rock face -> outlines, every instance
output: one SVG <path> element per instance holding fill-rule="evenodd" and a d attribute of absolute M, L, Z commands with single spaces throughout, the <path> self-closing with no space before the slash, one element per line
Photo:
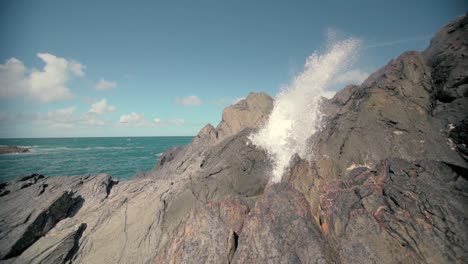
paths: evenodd
<path fill-rule="evenodd" d="M 24 153 L 29 152 L 29 149 L 21 147 L 13 146 L 1 146 L 0 149 L 0 154 L 4 154 L 19 153 Z"/>
<path fill-rule="evenodd" d="M 0 262 L 5 263 L 419 263 L 464 263 L 468 258 L 468 166 L 467 153 L 468 101 L 466 89 L 468 74 L 468 18 L 463 16 L 441 29 L 425 52 L 406 52 L 372 75 L 361 86 L 349 85 L 321 106 L 325 115 L 323 129 L 312 136 L 310 148 L 314 149 L 315 159 L 307 161 L 296 155 L 280 184 L 270 184 L 271 165 L 267 154 L 250 144 L 248 136 L 265 121 L 273 106 L 273 100 L 265 94 L 253 94 L 223 111 L 223 121 L 216 127 L 206 125 L 187 147 L 170 149 L 161 155 L 155 168 L 129 181 L 117 182 L 107 175 L 79 177 L 45 177 L 37 174 L 24 177 L 0 185 Z"/>
<path fill-rule="evenodd" d="M 424 52 L 406 52 L 372 75 L 360 86 L 351 86 L 339 92 L 324 108 L 328 121 L 326 128 L 314 137 L 318 171 L 328 179 L 337 179 L 344 176 L 351 168 L 362 166 L 372 167 L 385 158 L 401 158 L 407 160 L 416 160 L 427 159 L 445 162 L 459 166 L 466 166 L 466 132 L 461 132 L 468 114 L 468 98 L 462 87 L 467 80 L 468 31 L 466 27 L 467 19 L 465 15 L 442 29 L 431 42 L 430 47 Z M 453 152 L 456 147 L 461 151 Z"/>
<path fill-rule="evenodd" d="M 230 135 L 233 135 L 246 128 L 253 128 L 258 127 L 265 122 L 273 107 L 273 99 L 265 93 L 250 93 L 246 98 L 227 108 L 223 111 L 221 123 L 217 126 L 218 138 L 222 139 Z"/>

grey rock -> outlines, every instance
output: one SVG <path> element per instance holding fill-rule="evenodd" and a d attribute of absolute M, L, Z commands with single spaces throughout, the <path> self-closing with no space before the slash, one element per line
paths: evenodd
<path fill-rule="evenodd" d="M 467 258 L 467 211 L 468 172 L 466 147 L 467 139 L 466 131 L 468 110 L 466 91 L 466 15 L 441 29 L 425 52 L 406 52 L 373 74 L 360 86 L 347 86 L 332 99 L 323 101 L 323 128 L 309 140 L 315 155 L 309 162 L 296 155 L 280 184 L 270 184 L 271 165 L 268 155 L 250 144 L 248 137 L 265 122 L 273 106 L 273 100 L 265 94 L 253 94 L 224 111 L 222 121 L 216 128 L 208 123 L 187 147 L 170 149 L 161 155 L 154 169 L 128 181 L 117 182 L 107 175 L 63 177 L 25 176 L 0 185 L 0 262 L 7 263 L 322 263 L 463 263 Z"/>
<path fill-rule="evenodd" d="M 31 151 L 27 148 L 14 146 L 0 146 L 0 154 L 4 154 L 21 153 L 26 153 Z"/>
<path fill-rule="evenodd" d="M 458 98 L 467 97 L 467 88 L 468 80 L 466 70 L 468 66 L 468 62 L 466 58 L 468 55 L 468 17 L 465 15 L 458 18 L 441 29 L 431 41 L 429 48 L 423 53 L 428 60 L 428 64 L 432 66 L 432 77 L 434 84 L 435 96 L 439 101 L 446 102 L 450 102 Z"/>
<path fill-rule="evenodd" d="M 203 173 L 206 161 L 205 156 L 214 156 L 212 148 L 216 149 L 218 145 L 224 142 L 234 142 L 243 146 L 240 149 L 247 144 L 248 129 L 257 129 L 265 122 L 273 107 L 273 99 L 269 96 L 263 93 L 250 93 L 246 98 L 233 105 L 226 108 L 223 112 L 223 118 L 219 125 L 215 129 L 211 124 L 207 124 L 198 134 L 189 145 L 181 149 L 180 148 L 166 151 L 158 160 L 157 165 L 154 169 L 139 177 L 156 177 L 159 179 L 167 179 L 176 176 L 178 179 L 183 178 L 197 177 L 193 175 Z M 239 160 L 238 155 L 233 153 L 234 158 L 233 161 Z M 243 142 L 232 140 L 236 138 L 243 138 Z M 232 160 L 225 160 L 221 164 L 228 163 Z M 257 160 L 264 160 L 264 155 Z"/>
<path fill-rule="evenodd" d="M 41 240 L 41 243 L 36 243 L 28 250 L 23 254 L 18 257 L 11 262 L 14 263 L 69 263 L 76 253 L 79 247 L 79 241 L 83 233 L 87 226 L 83 223 L 84 224 L 79 225 L 76 230 L 72 230 L 69 234 L 58 240 L 54 237 L 50 237 L 46 239 Z"/>
<path fill-rule="evenodd" d="M 346 174 L 348 169 L 358 166 L 372 167 L 381 160 L 388 158 L 401 158 L 409 160 L 428 159 L 445 162 L 461 166 L 467 166 L 467 160 L 457 151 L 449 134 L 451 127 L 461 124 L 468 116 L 468 97 L 459 97 L 449 102 L 440 101 L 438 95 L 440 88 L 435 87 L 433 77 L 438 68 L 428 62 L 434 59 L 428 56 L 434 53 L 434 49 L 431 45 L 426 52 L 406 52 L 383 68 L 370 76 L 360 87 L 350 87 L 340 92 L 332 99 L 323 105 L 323 111 L 326 117 L 323 130 L 311 139 L 316 157 L 317 167 L 321 174 L 330 179 L 339 178 Z M 456 60 L 452 68 L 458 72 L 456 80 L 467 77 L 465 61 L 461 62 Z M 455 58 L 463 57 L 466 45 L 464 47 L 450 52 Z M 443 41 L 436 38 L 442 37 L 439 33 L 431 43 L 438 43 Z M 458 35 L 467 33 L 463 25 L 461 33 L 451 33 Z M 458 19 L 464 23 L 465 19 Z"/>
<path fill-rule="evenodd" d="M 1 207 L 0 212 L 1 225 L 0 228 L 0 259 L 6 259 L 18 256 L 51 230 L 61 221 L 67 218 L 74 216 L 84 203 L 85 198 L 91 200 L 95 199 L 101 201 L 107 196 L 109 189 L 109 185 L 113 182 L 108 175 L 102 175 L 94 177 L 45 177 L 34 173 L 33 175 L 20 178 L 4 185 L 2 190 L 4 194 L 0 198 Z M 90 189 L 84 190 L 81 188 L 84 184 Z M 23 183 L 28 180 L 28 185 Z"/>
<path fill-rule="evenodd" d="M 222 120 L 216 129 L 218 132 L 218 138 L 222 139 L 226 137 L 237 133 L 246 128 L 256 128 L 262 125 L 267 119 L 273 108 L 273 99 L 268 95 L 264 93 L 250 93 L 246 98 L 223 110 Z"/>
<path fill-rule="evenodd" d="M 336 254 L 325 239 L 323 235 L 313 221 L 309 205 L 303 195 L 288 184 L 282 183 L 269 186 L 262 196 L 257 201 L 254 210 L 247 216 L 242 233 L 239 238 L 239 246 L 235 254 L 233 263 L 337 263 Z"/>

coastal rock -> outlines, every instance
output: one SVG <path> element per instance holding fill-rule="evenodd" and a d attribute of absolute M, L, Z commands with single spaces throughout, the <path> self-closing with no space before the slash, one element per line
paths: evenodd
<path fill-rule="evenodd" d="M 250 93 L 246 98 L 241 100 L 235 104 L 224 109 L 222 116 L 222 120 L 216 129 L 218 132 L 218 138 L 222 139 L 226 137 L 237 133 L 246 128 L 258 128 L 266 121 L 273 108 L 273 99 L 268 95 L 264 93 Z"/>
<path fill-rule="evenodd" d="M 406 52 L 372 75 L 359 87 L 350 87 L 337 93 L 334 98 L 324 104 L 325 121 L 323 130 L 312 138 L 314 151 L 318 170 L 327 179 L 334 179 L 342 177 L 352 168 L 361 166 L 372 167 L 382 160 L 388 158 L 402 158 L 408 160 L 416 160 L 427 159 L 444 162 L 464 167 L 468 166 L 467 160 L 456 148 L 452 137 L 457 138 L 459 149 L 463 149 L 464 140 L 455 134 L 461 129 L 455 130 L 450 136 L 450 130 L 458 126 L 463 128 L 463 123 L 468 117 L 468 100 L 466 96 L 459 95 L 450 102 L 439 97 L 440 92 L 445 89 L 454 89 L 458 82 L 453 80 L 464 80 L 467 76 L 466 66 L 467 44 L 459 39 L 467 34 L 466 17 L 461 17 L 442 30 L 431 42 L 431 46 L 424 52 Z M 451 49 L 446 46 L 439 47 L 440 43 L 447 45 L 462 45 L 456 49 Z M 451 76 L 445 69 L 454 70 L 458 74 Z M 448 32 L 449 38 L 444 32 L 454 27 L 459 30 Z M 445 63 L 444 68 L 436 63 Z M 448 77 L 441 80 L 442 75 Z M 454 44 L 449 41 L 454 41 L 459 44 Z"/>
<path fill-rule="evenodd" d="M 217 145 L 224 144 L 230 145 L 235 143 L 239 145 L 237 148 L 241 150 L 248 144 L 247 138 L 253 129 L 257 129 L 265 122 L 273 107 L 273 99 L 269 96 L 263 93 L 250 93 L 245 99 L 241 100 L 237 103 L 226 108 L 223 113 L 223 119 L 215 129 L 210 123 L 202 128 L 189 145 L 181 149 L 180 148 L 168 150 L 159 157 L 157 164 L 154 169 L 139 177 L 157 177 L 158 179 L 178 178 L 194 177 L 202 171 L 206 171 L 206 156 L 216 157 L 213 153 L 214 149 L 218 149 L 223 153 L 223 149 L 219 149 Z M 222 166 L 227 167 L 227 164 L 238 161 L 246 162 L 246 158 L 239 158 L 239 154 L 231 153 L 232 159 L 226 159 L 221 163 L 214 160 L 210 160 L 214 163 L 219 163 L 218 167 Z M 261 156 L 247 159 L 247 161 L 254 160 L 265 161 L 265 154 Z M 257 149 L 256 152 L 262 152 Z M 228 167 L 237 167 L 235 165 Z M 262 174 L 266 173 L 265 169 Z M 254 149 L 250 146 L 249 149 Z M 231 171 L 236 169 L 232 168 Z"/>
<path fill-rule="evenodd" d="M 235 254 L 233 263 L 337 263 L 335 251 L 329 245 L 318 228 L 313 222 L 310 211 L 309 205 L 302 194 L 286 183 L 282 183 L 269 186 L 263 195 L 257 200 L 254 211 L 249 214 L 244 226 L 243 231 L 239 238 L 239 246 Z"/>
<path fill-rule="evenodd" d="M 110 176 L 105 174 L 92 177 L 47 177 L 37 174 L 31 174 L 33 175 L 21 177 L 9 183 L 4 183 L 2 187 L 2 195 L 0 199 L 1 206 L 0 211 L 0 259 L 7 259 L 19 256 L 32 245 L 39 240 L 51 230 L 55 228 L 57 224 L 64 220 L 75 216 L 87 200 L 87 205 L 92 204 L 96 205 L 100 202 L 107 198 L 113 185 L 117 183 Z M 55 241 L 59 244 L 63 241 Z M 76 234 L 80 233 L 75 229 Z"/>
<path fill-rule="evenodd" d="M 465 15 L 450 23 L 441 29 L 431 41 L 429 48 L 423 53 L 432 67 L 432 78 L 434 83 L 435 97 L 442 102 L 447 103 L 459 98 L 468 97 L 468 79 L 466 71 L 468 64 L 467 55 L 468 57 L 468 17 Z"/>
<path fill-rule="evenodd" d="M 309 184 L 300 190 L 307 195 L 315 219 L 325 237 L 334 247 L 343 263 L 455 263 L 467 257 L 468 251 L 465 246 L 467 240 L 466 227 L 467 212 L 463 209 L 468 201 L 465 187 L 468 182 L 463 175 L 467 173 L 466 169 L 450 166 L 442 162 L 426 161 L 410 162 L 399 159 L 383 160 L 374 168 L 359 167 L 350 171 L 342 179 L 325 182 L 316 173 Z M 308 170 L 313 170 L 313 163 L 309 168 L 304 160 L 299 160 L 293 167 L 289 181 L 295 186 L 301 187 L 302 179 L 295 178 L 306 174 Z"/>
<path fill-rule="evenodd" d="M 174 158 L 182 149 L 182 147 L 174 147 L 163 153 L 158 161 L 157 166 L 163 166 L 165 162 L 171 162 Z"/>
<path fill-rule="evenodd" d="M 47 177 L 37 174 L 21 177 L 0 186 L 0 261 L 7 263 L 313 263 L 462 263 L 468 258 L 467 241 L 468 168 L 466 156 L 468 106 L 464 83 L 467 77 L 466 52 L 467 18 L 463 16 L 442 29 L 425 52 L 406 52 L 372 75 L 360 86 L 348 86 L 331 99 L 323 101 L 323 129 L 311 137 L 310 147 L 315 155 L 309 161 L 295 155 L 281 183 L 270 183 L 271 161 L 266 153 L 252 145 L 248 138 L 265 121 L 273 106 L 273 99 L 263 94 L 253 94 L 223 112 L 223 120 L 216 128 L 207 124 L 187 147 L 170 149 L 161 155 L 155 168 L 133 180 L 117 182 L 108 175 L 61 177 Z"/>
<path fill-rule="evenodd" d="M 249 210 L 249 202 L 244 199 L 236 198 L 226 198 L 221 200 L 208 202 L 204 205 L 198 205 L 170 236 L 171 240 L 160 250 L 155 259 L 154 263 L 231 263 L 237 248 L 239 236 L 242 232 L 244 220 Z"/>
<path fill-rule="evenodd" d="M 27 148 L 14 146 L 0 146 L 0 154 L 4 154 L 21 153 L 26 153 L 31 151 Z"/>
<path fill-rule="evenodd" d="M 58 240 L 54 237 L 48 237 L 48 239 L 44 239 L 39 243 L 34 244 L 32 247 L 17 258 L 13 260 L 13 263 L 69 263 L 74 256 L 79 247 L 79 241 L 83 233 L 87 226 L 83 223 L 76 228 L 76 230 L 72 230 L 69 234 Z"/>

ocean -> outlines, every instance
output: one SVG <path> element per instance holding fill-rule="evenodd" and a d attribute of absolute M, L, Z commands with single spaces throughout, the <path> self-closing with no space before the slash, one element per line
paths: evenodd
<path fill-rule="evenodd" d="M 114 137 L 110 138 L 45 138 L 23 139 L 0 139 L 0 145 L 12 145 L 30 148 L 30 153 L 12 154 L 6 154 L 0 155 L 0 182 L 8 181 L 16 177 L 38 172 L 46 176 L 82 175 L 106 173 L 117 179 L 132 179 L 138 172 L 151 170 L 155 165 L 159 155 L 166 150 L 175 146 L 184 146 L 191 142 L 194 137 Z"/>

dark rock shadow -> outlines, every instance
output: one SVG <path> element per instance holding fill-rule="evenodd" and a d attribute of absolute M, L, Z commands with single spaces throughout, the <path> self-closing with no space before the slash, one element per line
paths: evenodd
<path fill-rule="evenodd" d="M 86 229 L 87 228 L 87 224 L 86 223 L 82 223 L 76 232 L 74 239 L 74 243 L 72 249 L 69 251 L 64 260 L 64 263 L 68 263 L 67 262 L 72 260 L 72 259 L 78 251 L 79 249 L 79 241 L 82 235 Z"/>
<path fill-rule="evenodd" d="M 84 205 L 85 199 L 80 195 L 78 195 L 75 199 L 75 203 L 70 207 L 67 213 L 67 217 L 69 217 L 70 218 L 75 216 L 82 207 Z"/>

